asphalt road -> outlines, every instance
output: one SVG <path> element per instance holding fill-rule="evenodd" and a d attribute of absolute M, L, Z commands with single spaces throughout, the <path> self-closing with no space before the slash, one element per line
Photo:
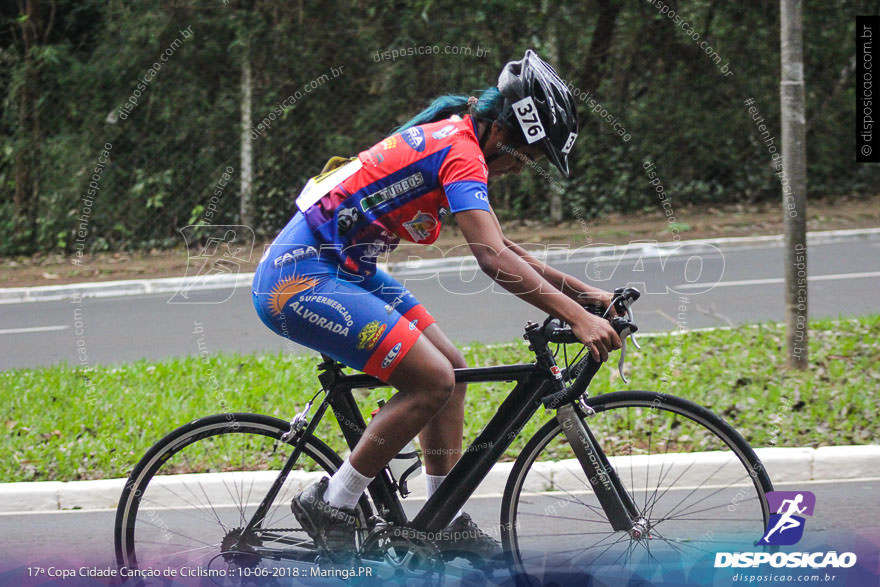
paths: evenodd
<path fill-rule="evenodd" d="M 249 287 L 195 292 L 187 304 L 169 303 L 170 294 L 85 299 L 78 303 L 67 301 L 0 304 L 0 369 L 54 364 L 64 361 L 74 364 L 94 365 L 223 351 L 236 352 L 304 350 L 268 330 L 260 321 L 252 308 Z M 768 244 L 746 248 L 680 250 L 681 254 L 663 257 L 650 248 L 622 247 L 619 254 L 590 259 L 583 256 L 551 262 L 558 268 L 603 288 L 634 284 L 645 293 L 635 307 L 636 322 L 644 332 L 722 326 L 783 318 L 783 252 L 779 245 Z M 454 268 L 441 273 L 410 270 L 396 274 L 437 318 L 447 334 L 458 343 L 509 341 L 519 336 L 526 321 L 542 319 L 542 313 L 502 290 L 475 268 Z M 880 311 L 880 235 L 857 241 L 809 247 L 809 300 L 811 317 L 834 317 Z"/>
<path fill-rule="evenodd" d="M 38 565 L 43 567 L 76 568 L 85 563 L 101 568 L 114 566 L 113 543 L 114 512 L 109 510 L 16 514 L 0 514 L 0 584 L 21 584 L 4 580 L 15 576 L 6 569 Z M 845 480 L 830 482 L 803 482 L 796 484 L 777 484 L 776 490 L 810 490 L 816 495 L 815 514 L 807 520 L 804 540 L 798 548 L 819 550 L 836 548 L 840 552 L 859 548 L 871 550 L 870 543 L 864 543 L 865 537 L 880 535 L 880 478 L 865 480 Z M 498 524 L 501 501 L 499 495 L 472 499 L 465 507 L 481 527 L 491 532 Z M 570 546 L 573 538 L 557 528 L 555 532 L 541 533 L 541 525 L 547 521 L 539 520 L 521 520 L 520 532 L 545 535 L 540 547 L 559 552 Z M 690 529 L 695 537 L 718 531 L 717 525 L 710 519 L 694 522 Z M 424 504 L 419 500 L 406 500 L 407 513 L 411 516 Z M 714 555 L 708 552 L 695 554 L 711 560 Z M 695 495 L 688 497 L 698 503 L 702 498 Z"/>

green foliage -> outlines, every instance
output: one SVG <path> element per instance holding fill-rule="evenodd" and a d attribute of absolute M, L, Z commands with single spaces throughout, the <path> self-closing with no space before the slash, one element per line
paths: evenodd
<path fill-rule="evenodd" d="M 0 482 L 124 477 L 149 447 L 170 430 L 196 418 L 222 412 L 243 411 L 269 414 L 286 420 L 318 390 L 314 356 L 275 354 L 245 355 L 222 354 L 96 367 L 87 371 L 64 364 L 49 368 L 8 370 L 0 373 L 0 448 L 7 457 L 0 462 Z M 880 314 L 856 319 L 815 321 L 810 324 L 810 370 L 798 372 L 784 370 L 783 326 L 771 323 L 680 335 L 665 334 L 642 339 L 643 351 L 629 353 L 627 363 L 632 389 L 651 389 L 684 397 L 710 408 L 735 426 L 753 446 L 812 446 L 878 443 L 876 419 Z M 474 438 L 509 391 L 510 383 L 469 384 L 464 435 L 465 445 Z M 522 341 L 505 345 L 472 345 L 463 349 L 468 365 L 483 367 L 534 360 Z M 594 396 L 623 388 L 614 368 L 602 369 L 589 390 Z M 345 451 L 344 442 L 331 414 L 320 425 L 316 434 L 337 451 Z M 388 399 L 394 390 L 383 388 L 355 393 L 365 419 L 380 399 Z M 547 418 L 539 411 L 503 457 L 511 460 Z"/>
<path fill-rule="evenodd" d="M 439 94 L 473 92 L 495 83 L 500 66 L 532 46 L 541 52 L 579 92 L 582 131 L 572 156 L 573 178 L 548 180 L 531 171 L 491 182 L 492 200 L 502 218 L 548 218 L 553 186 L 561 186 L 566 217 L 581 209 L 586 218 L 614 211 L 663 210 L 641 164 L 650 159 L 673 206 L 703 202 L 747 202 L 779 198 L 779 184 L 768 151 L 742 102 L 753 97 L 779 148 L 778 79 L 779 68 L 778 9 L 773 1 L 748 4 L 695 1 L 681 5 L 679 13 L 718 54 L 719 64 L 672 21 L 645 2 L 539 4 L 515 0 L 496 0 L 467 6 L 468 18 L 460 18 L 461 5 L 447 0 L 404 0 L 389 7 L 375 3 L 177 2 L 172 4 L 58 0 L 53 21 L 46 10 L 22 15 L 15 6 L 0 9 L 7 27 L 0 37 L 0 83 L 6 90 L 0 108 L 0 210 L 8 238 L 0 244 L 0 254 L 71 251 L 92 169 L 105 142 L 113 147 L 89 221 L 88 250 L 180 245 L 178 229 L 198 216 L 193 210 L 206 206 L 225 167 L 232 166 L 235 178 L 224 188 L 211 223 L 239 223 L 242 70 L 247 62 L 252 73 L 252 125 L 272 116 L 270 127 L 254 140 L 253 200 L 257 233 L 272 237 L 290 218 L 295 194 L 331 155 L 353 155 L 377 142 Z M 864 3 L 807 1 L 804 5 L 810 196 L 872 192 L 880 182 L 880 167 L 853 163 L 851 42 L 855 15 Z M 438 54 L 381 58 L 382 51 L 437 45 Z M 32 24 L 42 33 L 26 48 L 20 31 Z M 444 53 L 446 47 L 481 48 L 483 56 Z M 344 67 L 341 77 L 319 80 L 333 67 Z M 138 103 L 125 117 L 122 108 L 131 97 Z M 192 26 L 192 36 L 181 41 L 183 29 Z M 603 10 L 615 10 L 613 18 L 602 20 Z"/>

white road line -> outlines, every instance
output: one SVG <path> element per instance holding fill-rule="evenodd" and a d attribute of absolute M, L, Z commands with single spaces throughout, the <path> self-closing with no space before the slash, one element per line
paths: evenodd
<path fill-rule="evenodd" d="M 5 334 L 19 334 L 26 333 L 45 332 L 63 330 L 68 329 L 70 325 L 57 325 L 53 326 L 32 327 L 5 329 L 0 329 L 0 335 Z"/>
<path fill-rule="evenodd" d="M 698 283 L 680 284 L 675 286 L 676 289 L 700 289 L 710 287 L 733 287 L 755 285 L 779 284 L 784 283 L 784 278 L 767 278 L 765 279 L 757 279 L 732 281 L 713 283 Z M 849 273 L 812 276 L 808 276 L 808 282 L 850 279 L 859 279 L 880 277 L 880 272 L 862 272 L 860 273 Z"/>

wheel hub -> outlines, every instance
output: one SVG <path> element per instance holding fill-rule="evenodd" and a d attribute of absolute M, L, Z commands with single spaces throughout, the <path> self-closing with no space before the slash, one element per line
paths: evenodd
<path fill-rule="evenodd" d="M 260 563 L 261 557 L 256 551 L 254 547 L 261 545 L 260 540 L 250 533 L 244 536 L 242 528 L 237 528 L 230 531 L 224 538 L 221 543 L 221 553 L 224 560 L 229 564 L 233 564 L 240 567 L 254 567 Z"/>
<path fill-rule="evenodd" d="M 644 538 L 651 539 L 651 536 L 649 532 L 651 526 L 647 519 L 641 516 L 638 521 L 633 525 L 629 532 L 630 536 L 635 540 L 640 540 Z"/>

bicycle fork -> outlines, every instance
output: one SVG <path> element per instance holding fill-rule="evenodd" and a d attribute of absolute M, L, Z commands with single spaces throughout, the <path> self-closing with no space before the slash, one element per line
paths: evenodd
<path fill-rule="evenodd" d="M 556 417 L 607 517 L 614 531 L 626 531 L 633 539 L 639 539 L 647 535 L 649 528 L 647 520 L 640 516 L 631 496 L 625 489 L 591 431 L 582 419 L 584 415 L 572 402 L 557 408 Z M 587 407 L 587 416 L 592 409 Z"/>

